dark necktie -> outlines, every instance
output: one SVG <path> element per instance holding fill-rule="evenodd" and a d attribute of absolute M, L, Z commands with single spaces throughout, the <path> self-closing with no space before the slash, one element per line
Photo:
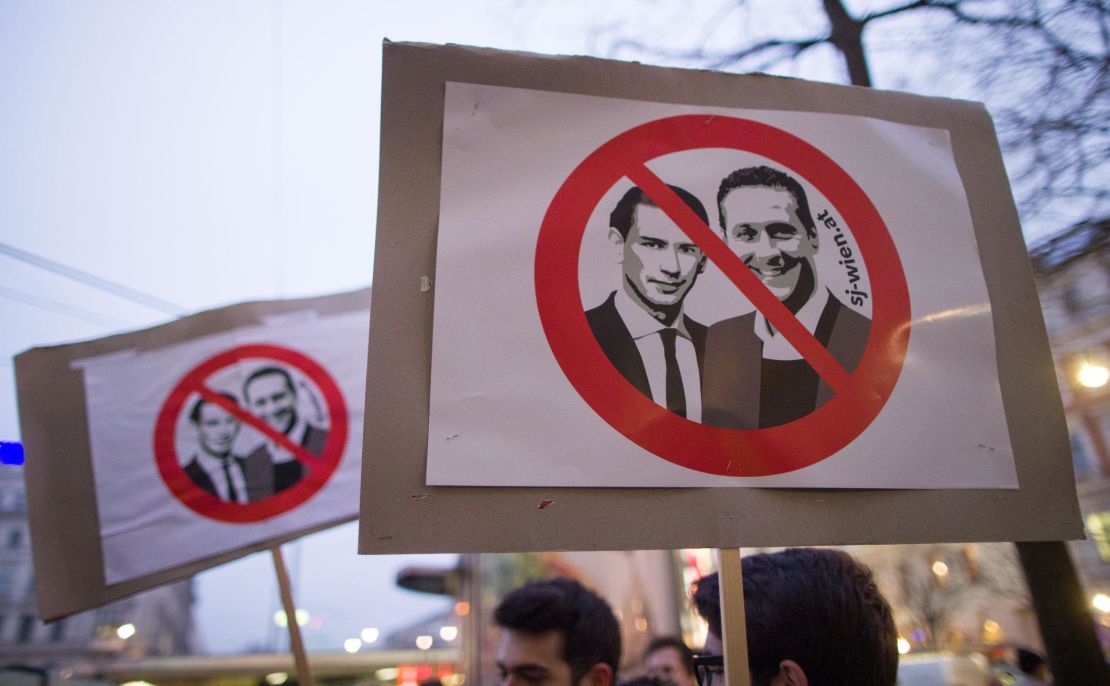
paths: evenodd
<path fill-rule="evenodd" d="M 686 418 L 686 401 L 680 372 L 676 356 L 676 330 L 672 328 L 667 328 L 660 331 L 660 335 L 663 345 L 666 368 L 666 403 L 668 410 Z"/>
<path fill-rule="evenodd" d="M 228 502 L 238 503 L 239 499 L 237 491 L 232 480 L 230 468 L 231 458 L 227 457 L 222 460 L 222 466 L 226 481 L 228 492 Z"/>

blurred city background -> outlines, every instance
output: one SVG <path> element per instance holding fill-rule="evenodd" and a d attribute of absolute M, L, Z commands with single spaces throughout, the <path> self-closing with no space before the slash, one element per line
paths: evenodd
<path fill-rule="evenodd" d="M 299 609 L 293 619 L 282 613 L 270 557 L 262 553 L 102 608 L 45 625 L 36 617 L 12 357 L 27 348 L 95 338 L 246 300 L 314 295 L 371 286 L 376 204 L 381 40 L 463 44 L 555 54 L 588 55 L 663 65 L 769 73 L 984 102 L 994 117 L 1028 244 L 1058 373 L 1087 540 L 1070 543 L 1104 647 L 1110 648 L 1110 231 L 1110 115 L 1110 7 L 1100 0 L 923 1 L 729 0 L 719 2 L 499 0 L 466 3 L 279 0 L 160 2 L 117 0 L 86 2 L 0 0 L 0 418 L 4 465 L 0 465 L 0 667 L 6 680 L 174 684 L 282 684 L 293 679 L 286 622 L 301 625 L 318 682 L 339 684 L 414 684 L 434 676 L 457 685 L 468 651 L 489 642 L 488 612 L 500 593 L 529 578 L 555 573 L 577 576 L 606 595 L 621 618 L 631 671 L 653 634 L 680 634 L 697 647 L 705 634 L 685 600 L 689 583 L 714 566 L 711 550 L 453 556 L 358 557 L 353 523 L 310 536 L 285 547 Z M 1011 544 L 852 547 L 851 552 L 872 567 L 893 604 L 906 660 L 943 651 L 1003 661 L 1012 645 L 1042 648 L 1029 595 Z"/>

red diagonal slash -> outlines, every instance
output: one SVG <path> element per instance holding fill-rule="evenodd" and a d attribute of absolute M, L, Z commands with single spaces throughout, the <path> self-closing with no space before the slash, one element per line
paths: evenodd
<path fill-rule="evenodd" d="M 297 461 L 304 465 L 319 457 L 306 449 L 290 440 L 286 435 L 277 431 L 262 419 L 246 410 L 222 395 L 202 385 L 198 385 L 192 389 L 196 392 L 207 402 L 217 405 L 240 420 L 263 434 L 278 445 L 291 453 Z"/>
<path fill-rule="evenodd" d="M 628 177 L 649 196 L 688 237 L 697 244 L 711 260 L 803 357 L 835 393 L 841 393 L 850 381 L 850 375 L 832 355 L 749 269 L 715 232 L 707 226 L 665 182 L 643 164 L 626 170 Z"/>

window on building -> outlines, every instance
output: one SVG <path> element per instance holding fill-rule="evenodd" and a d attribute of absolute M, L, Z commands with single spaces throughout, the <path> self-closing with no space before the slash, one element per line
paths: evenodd
<path fill-rule="evenodd" d="M 33 637 L 36 620 L 35 616 L 31 614 L 24 614 L 21 618 L 17 638 L 18 643 L 27 643 L 31 641 Z"/>
<path fill-rule="evenodd" d="M 50 641 L 57 642 L 61 641 L 64 636 L 65 626 L 65 619 L 60 619 L 50 625 Z"/>
<path fill-rule="evenodd" d="M 1093 475 L 1094 469 L 1089 457 L 1085 443 L 1080 435 L 1072 432 L 1069 436 L 1072 455 L 1073 465 L 1077 479 L 1084 479 Z"/>
<path fill-rule="evenodd" d="M 18 549 L 22 546 L 23 540 L 23 532 L 21 528 L 16 528 L 9 531 L 6 544 L 8 549 Z"/>
<path fill-rule="evenodd" d="M 1082 295 L 1078 286 L 1074 285 L 1065 289 L 1062 294 L 1062 301 L 1064 308 L 1068 315 L 1076 315 L 1082 311 Z"/>
<path fill-rule="evenodd" d="M 0 598 L 7 598 L 11 596 L 14 588 L 15 572 L 15 568 L 8 566 L 2 566 L 0 569 Z"/>

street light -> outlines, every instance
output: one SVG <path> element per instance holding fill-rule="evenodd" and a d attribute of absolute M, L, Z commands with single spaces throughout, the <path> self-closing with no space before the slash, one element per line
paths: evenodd
<path fill-rule="evenodd" d="M 1076 378 L 1080 385 L 1090 389 L 1100 388 L 1106 385 L 1110 380 L 1110 368 L 1100 364 L 1095 364 L 1085 360 L 1077 373 Z"/>
<path fill-rule="evenodd" d="M 126 623 L 117 628 L 116 633 L 120 639 L 126 640 L 135 635 L 136 631 L 135 625 L 131 623 Z"/>

